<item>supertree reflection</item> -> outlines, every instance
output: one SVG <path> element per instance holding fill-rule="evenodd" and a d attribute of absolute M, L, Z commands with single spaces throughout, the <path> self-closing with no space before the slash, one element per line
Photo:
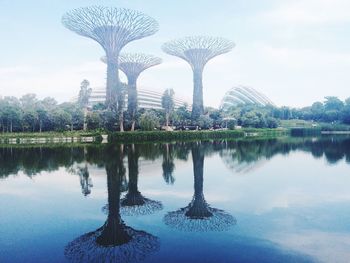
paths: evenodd
<path fill-rule="evenodd" d="M 122 179 L 125 172 L 125 168 L 123 164 L 123 153 L 122 146 L 113 146 L 106 154 L 106 166 L 108 194 L 108 216 L 104 225 L 96 230 L 85 234 L 79 237 L 68 244 L 65 249 L 65 255 L 70 262 L 133 262 L 143 260 L 149 254 L 158 250 L 160 245 L 158 238 L 144 231 L 136 230 L 130 227 L 126 226 L 120 215 L 120 200 Z"/>
<path fill-rule="evenodd" d="M 124 215 L 144 215 L 151 214 L 155 212 L 163 209 L 163 206 L 161 202 L 157 201 L 144 197 L 138 189 L 138 179 L 139 171 L 138 164 L 140 155 L 139 150 L 137 145 L 131 144 L 128 148 L 128 162 L 129 180 L 128 191 L 124 198 L 121 201 L 121 213 Z"/>
<path fill-rule="evenodd" d="M 212 208 L 206 201 L 203 192 L 203 178 L 204 156 L 204 149 L 201 149 L 201 143 L 194 143 L 191 150 L 192 154 L 194 177 L 194 195 L 192 200 L 189 205 L 176 211 L 169 212 L 165 215 L 164 220 L 165 224 L 183 231 L 192 231 L 196 232 L 213 231 L 222 231 L 226 230 L 232 225 L 236 224 L 236 220 L 234 217 L 223 210 Z"/>

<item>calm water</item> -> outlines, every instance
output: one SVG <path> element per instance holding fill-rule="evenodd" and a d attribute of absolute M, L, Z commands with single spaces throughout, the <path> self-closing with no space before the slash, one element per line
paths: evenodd
<path fill-rule="evenodd" d="M 66 147 L 0 148 L 0 262 L 180 262 L 350 262 L 350 137 L 339 137 L 287 138 L 233 142 L 227 141 L 161 144 L 119 145 L 76 147 Z"/>

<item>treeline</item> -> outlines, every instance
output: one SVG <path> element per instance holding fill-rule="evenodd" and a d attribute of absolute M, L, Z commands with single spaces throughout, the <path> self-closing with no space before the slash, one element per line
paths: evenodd
<path fill-rule="evenodd" d="M 311 106 L 298 109 L 297 108 L 248 105 L 235 106 L 225 111 L 208 107 L 205 109 L 205 113 L 196 120 L 191 119 L 191 113 L 187 104 L 175 109 L 173 99 L 174 93 L 167 90 L 164 94 L 162 100 L 163 109 L 137 109 L 136 122 L 131 121 L 126 110 L 124 114 L 124 126 L 129 131 L 134 124 L 135 129 L 144 130 L 156 130 L 168 125 L 180 129 L 201 129 L 199 130 L 222 128 L 234 129 L 238 126 L 257 128 L 277 128 L 280 124 L 280 120 L 298 119 L 335 124 L 350 124 L 350 98 L 342 101 L 336 97 L 326 97 L 324 102 L 315 102 Z M 83 82 L 77 101 L 58 104 L 56 100 L 50 97 L 40 100 L 33 94 L 27 94 L 20 98 L 10 97 L 0 98 L 0 132 L 30 132 L 80 130 L 101 130 L 114 131 L 118 130 L 118 114 L 114 111 L 108 110 L 103 103 L 95 105 L 88 110 L 89 91 L 88 84 Z"/>
<path fill-rule="evenodd" d="M 273 128 L 278 126 L 281 120 L 293 120 L 293 119 L 327 123 L 334 124 L 350 124 L 350 97 L 343 102 L 338 98 L 333 96 L 325 97 L 325 102 L 315 102 L 310 106 L 301 108 L 281 107 L 250 105 L 244 105 L 232 107 L 225 112 L 225 116 L 229 116 L 235 120 L 237 124 L 246 127 L 262 128 L 265 127 Z"/>
<path fill-rule="evenodd" d="M 291 119 L 295 119 L 310 120 L 318 122 L 335 122 L 347 124 L 350 124 L 350 97 L 344 101 L 342 101 L 338 98 L 334 96 L 325 97 L 325 102 L 315 102 L 310 106 L 299 109 L 286 107 L 276 108 L 273 109 L 273 117 L 285 120 Z"/>
<path fill-rule="evenodd" d="M 58 104 L 55 99 L 50 97 L 40 100 L 33 94 L 27 94 L 18 99 L 14 97 L 10 97 L 0 98 L 0 128 L 2 132 L 31 132 L 52 131 L 75 130 L 82 129 L 83 126 L 84 116 L 82 109 L 78 107 L 78 104 L 65 102 L 67 103 Z"/>

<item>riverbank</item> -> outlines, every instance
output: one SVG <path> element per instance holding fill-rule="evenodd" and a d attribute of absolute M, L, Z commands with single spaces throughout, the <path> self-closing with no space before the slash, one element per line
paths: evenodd
<path fill-rule="evenodd" d="M 53 132 L 31 133 L 4 133 L 0 134 L 0 144 L 13 144 L 11 145 L 19 144 L 23 145 L 30 144 L 51 144 L 74 143 L 99 143 L 103 141 L 103 138 L 101 134 L 96 132 L 81 132 L 75 131 L 73 132 Z"/>
<path fill-rule="evenodd" d="M 289 132 L 285 129 L 241 129 L 237 130 L 212 131 L 208 130 L 202 131 L 175 131 L 171 132 L 161 131 L 148 131 L 122 132 L 124 133 L 115 132 L 107 134 L 98 132 L 61 132 L 23 133 L 8 133 L 0 134 L 0 144 L 24 145 L 33 144 L 51 144 L 74 143 L 99 143 L 103 142 L 118 143 L 148 142 L 146 141 L 156 142 L 180 140 L 200 140 L 223 139 L 231 139 L 249 137 L 266 137 L 287 135 Z"/>
<path fill-rule="evenodd" d="M 108 137 L 108 142 L 115 143 L 125 142 L 126 143 L 135 142 L 139 142 L 152 141 L 157 142 L 181 140 L 201 140 L 224 139 L 231 139 L 249 137 L 271 137 L 288 135 L 289 131 L 285 129 L 240 129 L 236 130 L 227 130 L 213 131 L 209 130 L 201 131 L 175 131 L 171 132 L 159 131 L 153 131 L 143 132 L 139 131 L 135 132 L 114 133 L 110 133 Z"/>

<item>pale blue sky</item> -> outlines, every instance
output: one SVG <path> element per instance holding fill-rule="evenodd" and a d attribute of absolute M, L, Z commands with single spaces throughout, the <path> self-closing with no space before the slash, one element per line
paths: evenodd
<path fill-rule="evenodd" d="M 344 99 L 350 96 L 350 0 L 195 0 L 191 1 L 179 0 L 174 1 L 150 0 L 109 1 L 77 0 L 35 0 L 31 1 L 9 0 L 0 0 L 0 96 L 10 95 L 19 96 L 28 92 L 37 93 L 39 97 L 52 96 L 60 101 L 69 100 L 78 93 L 80 82 L 85 78 L 91 82 L 92 87 L 102 87 L 105 82 L 105 65 L 98 60 L 104 51 L 92 40 L 79 36 L 62 26 L 61 17 L 67 11 L 73 8 L 96 4 L 137 9 L 155 18 L 160 23 L 160 31 L 153 36 L 134 42 L 127 46 L 124 51 L 140 51 L 160 56 L 165 61 L 162 65 L 145 71 L 137 84 L 142 87 L 160 90 L 172 87 L 176 93 L 191 100 L 192 90 L 192 73 L 190 67 L 181 60 L 164 54 L 159 47 L 163 42 L 177 37 L 200 34 L 227 37 L 237 44 L 232 52 L 212 60 L 204 70 L 204 100 L 207 105 L 218 106 L 226 90 L 236 85 L 245 85 L 253 87 L 268 96 L 278 105 L 305 106 L 328 95 L 334 95 Z"/>

